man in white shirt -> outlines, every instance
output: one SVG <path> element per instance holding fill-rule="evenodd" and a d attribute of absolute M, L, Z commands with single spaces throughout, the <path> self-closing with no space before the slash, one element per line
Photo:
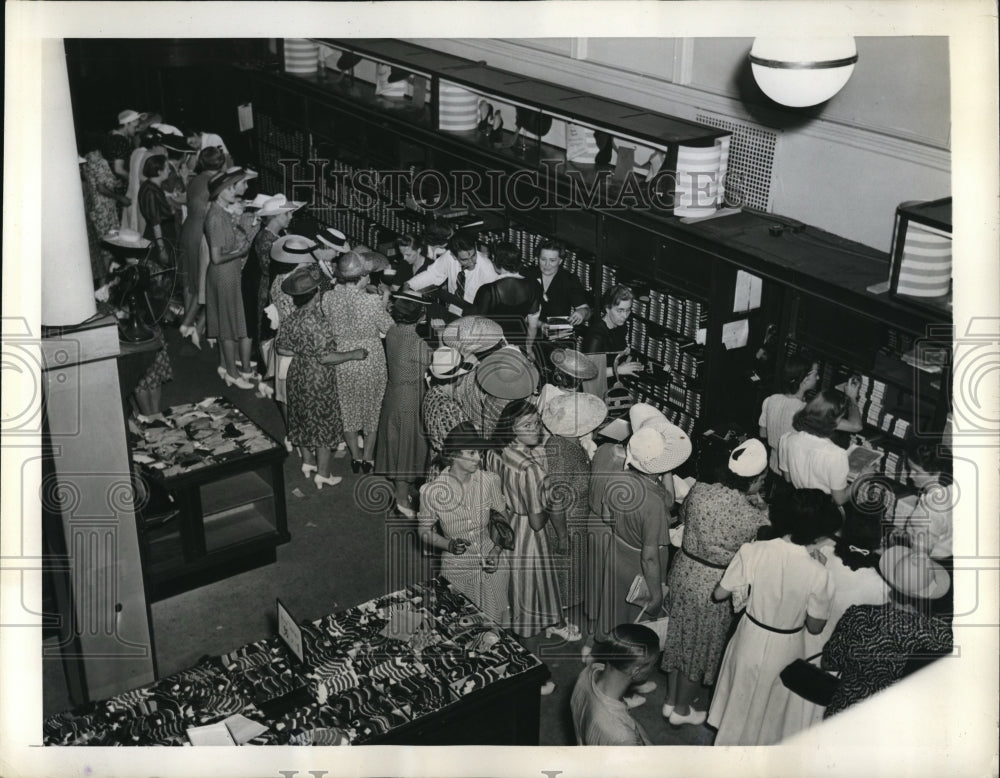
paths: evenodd
<path fill-rule="evenodd" d="M 438 257 L 429 268 L 417 274 L 404 285 L 404 289 L 415 291 L 445 285 L 439 294 L 440 300 L 448 306 L 448 312 L 455 317 L 462 316 L 466 308 L 471 306 L 480 287 L 497 280 L 499 276 L 493 264 L 486 255 L 478 253 L 474 239 L 457 233 L 449 242 L 449 250 Z"/>

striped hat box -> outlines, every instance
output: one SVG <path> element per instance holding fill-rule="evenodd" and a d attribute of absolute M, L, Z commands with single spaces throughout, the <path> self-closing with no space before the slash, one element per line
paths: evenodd
<path fill-rule="evenodd" d="M 466 131 L 475 130 L 478 124 L 478 103 L 480 98 L 477 94 L 455 84 L 441 80 L 439 84 L 439 129 L 449 131 Z"/>
<path fill-rule="evenodd" d="M 693 217 L 710 215 L 716 211 L 719 197 L 719 174 L 721 165 L 722 149 L 721 144 L 705 147 L 693 147 L 680 145 L 678 149 L 677 159 L 674 216 Z"/>
<path fill-rule="evenodd" d="M 318 72 L 319 58 L 319 45 L 308 39 L 284 39 L 284 56 L 286 72 L 303 74 L 314 73 Z"/>
<path fill-rule="evenodd" d="M 950 291 L 952 267 L 952 236 L 948 233 L 918 222 L 909 221 L 905 233 L 896 293 L 914 297 L 942 297 Z"/>

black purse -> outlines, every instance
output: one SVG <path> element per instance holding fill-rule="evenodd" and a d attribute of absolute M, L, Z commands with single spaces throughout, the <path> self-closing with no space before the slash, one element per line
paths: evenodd
<path fill-rule="evenodd" d="M 780 674 L 780 679 L 786 688 L 814 704 L 825 707 L 829 704 L 839 684 L 839 679 L 811 662 L 814 658 L 821 657 L 821 653 L 805 659 L 797 659 L 785 667 Z"/>
<path fill-rule="evenodd" d="M 513 550 L 515 537 L 513 529 L 503 514 L 491 508 L 489 517 L 488 532 L 491 540 L 497 547 L 508 550 Z"/>

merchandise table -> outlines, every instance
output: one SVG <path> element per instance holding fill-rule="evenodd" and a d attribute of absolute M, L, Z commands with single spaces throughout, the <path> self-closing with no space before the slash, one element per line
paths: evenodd
<path fill-rule="evenodd" d="M 274 547 L 288 541 L 283 469 L 286 449 L 225 398 L 210 397 L 195 403 L 173 406 L 164 412 L 164 421 L 144 423 L 129 419 L 128 440 L 132 458 L 149 499 L 137 498 L 143 553 L 143 567 L 150 599 L 154 600 L 276 560 Z"/>
<path fill-rule="evenodd" d="M 238 712 L 269 729 L 246 742 L 259 745 L 336 745 L 359 744 L 438 745 L 453 744 L 538 745 L 539 689 L 548 677 L 547 668 L 508 632 L 488 620 L 470 601 L 440 576 L 301 626 L 305 661 L 300 663 L 279 637 L 264 639 L 218 657 L 204 657 L 195 666 L 142 688 L 45 719 L 44 745 L 186 745 L 188 728 L 212 724 Z M 299 688 L 298 697 L 277 712 L 267 703 Z"/>

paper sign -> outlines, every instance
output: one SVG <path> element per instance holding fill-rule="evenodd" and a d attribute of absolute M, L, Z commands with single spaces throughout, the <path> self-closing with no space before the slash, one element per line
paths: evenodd
<path fill-rule="evenodd" d="M 187 735 L 192 745 L 197 746 L 232 746 L 236 744 L 227 727 L 225 721 L 220 721 L 210 725 L 187 728 Z"/>
<path fill-rule="evenodd" d="M 743 319 L 737 321 L 724 323 L 722 333 L 722 342 L 727 350 L 731 350 L 747 346 L 749 329 L 747 320 Z"/>
<path fill-rule="evenodd" d="M 238 745 L 242 745 L 252 739 L 267 731 L 268 727 L 252 720 L 240 714 L 233 714 L 223 721 L 232 739 Z"/>
<path fill-rule="evenodd" d="M 245 103 L 238 106 L 238 112 L 239 132 L 246 132 L 254 128 L 252 103 Z"/>
<path fill-rule="evenodd" d="M 738 270 L 736 280 L 733 309 L 734 313 L 746 312 L 760 308 L 762 289 L 762 281 L 759 277 L 742 270 Z"/>
<path fill-rule="evenodd" d="M 302 634 L 301 629 L 285 606 L 284 607 L 279 598 L 276 600 L 278 621 L 278 631 L 279 635 L 294 655 L 298 658 L 300 662 L 304 661 L 304 652 Z"/>

